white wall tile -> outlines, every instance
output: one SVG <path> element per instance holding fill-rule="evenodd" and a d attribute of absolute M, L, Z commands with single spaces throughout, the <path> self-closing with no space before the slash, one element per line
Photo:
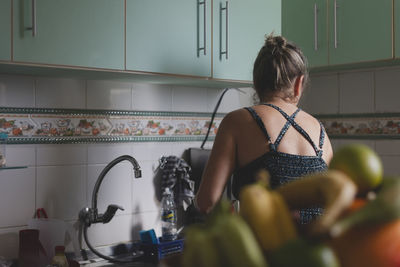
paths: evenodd
<path fill-rule="evenodd" d="M 92 80 L 88 80 L 87 83 L 87 109 L 107 109 L 128 110 L 132 109 L 131 100 L 132 96 L 131 83 L 125 82 L 104 81 Z"/>
<path fill-rule="evenodd" d="M 104 144 L 98 143 L 96 144 L 89 144 L 88 147 L 88 164 L 107 164 L 118 157 L 124 155 L 131 155 L 132 157 L 132 146 L 130 143 L 116 144 Z"/>
<path fill-rule="evenodd" d="M 18 258 L 19 244 L 19 231 L 27 228 L 25 227 L 12 227 L 14 228 L 10 228 L 0 229 L 0 256 L 8 260 L 13 260 Z"/>
<path fill-rule="evenodd" d="M 22 76 L 18 76 L 0 75 L 0 106 L 7 107 L 35 107 L 35 97 L 34 80 L 32 77 Z"/>
<path fill-rule="evenodd" d="M 344 146 L 355 143 L 359 144 L 363 144 L 369 147 L 374 150 L 375 150 L 375 141 L 373 140 L 368 140 L 350 139 L 343 139 L 339 141 L 339 146 L 337 146 L 336 150 L 343 146 Z"/>
<path fill-rule="evenodd" d="M 98 192 L 97 205 L 99 213 L 104 213 L 109 205 L 114 204 L 124 207 L 124 211 L 118 209 L 117 214 L 124 214 L 131 213 L 132 207 L 131 199 L 132 197 L 132 189 L 133 171 L 131 163 L 121 162 L 111 168 L 104 178 L 101 184 Z M 96 182 L 105 165 L 88 165 L 88 185 L 86 193 L 88 197 L 87 205 L 91 206 L 92 195 L 94 188 Z"/>
<path fill-rule="evenodd" d="M 131 241 L 132 239 L 134 229 L 134 219 L 132 215 L 118 215 L 113 218 L 109 223 L 105 224 L 100 223 L 96 224 L 92 224 L 88 229 L 88 237 L 90 241 L 91 245 L 96 247 L 101 246 L 121 243 Z"/>
<path fill-rule="evenodd" d="M 395 68 L 393 69 L 388 69 L 380 70 L 376 71 L 375 77 L 376 83 L 376 112 L 400 112 L 400 92 L 399 88 L 400 80 L 400 69 Z"/>
<path fill-rule="evenodd" d="M 341 145 L 341 139 L 330 139 L 331 145 L 334 153 L 338 150 Z"/>
<path fill-rule="evenodd" d="M 173 88 L 172 111 L 193 112 L 209 112 L 207 104 L 207 92 L 204 88 L 188 87 L 178 86 Z"/>
<path fill-rule="evenodd" d="M 6 154 L 7 166 L 35 166 L 36 162 L 36 160 L 35 145 L 7 145 L 5 146 Z"/>
<path fill-rule="evenodd" d="M 87 144 L 61 144 L 53 145 L 37 145 L 37 162 L 38 166 L 59 165 L 73 165 L 86 164 L 87 160 Z"/>
<path fill-rule="evenodd" d="M 311 76 L 309 88 L 306 88 L 303 95 L 301 99 L 300 105 L 303 109 L 309 113 L 314 114 L 335 114 L 339 112 L 339 97 L 338 74 L 330 74 L 328 75 L 317 75 Z"/>
<path fill-rule="evenodd" d="M 163 156 L 168 156 L 172 154 L 172 148 L 174 145 L 174 143 L 164 142 L 166 143 L 149 142 L 151 143 L 133 143 L 132 146 L 132 155 L 139 163 L 140 164 L 144 161 L 157 161 Z"/>
<path fill-rule="evenodd" d="M 51 108 L 69 108 L 82 109 L 86 107 L 86 97 L 85 82 L 84 80 L 72 79 L 48 78 L 38 78 L 36 81 L 36 107 Z"/>
<path fill-rule="evenodd" d="M 160 220 L 161 215 L 159 211 L 154 211 L 156 212 L 145 212 L 134 214 L 133 219 L 134 217 L 135 223 L 135 231 L 133 231 L 133 240 L 139 240 L 140 238 L 139 231 L 142 230 L 149 230 L 154 229 L 157 237 L 161 237 L 161 218 Z"/>
<path fill-rule="evenodd" d="M 339 102 L 340 104 L 340 113 L 374 113 L 374 73 L 370 71 L 366 72 L 354 72 L 344 73 L 339 75 L 340 93 L 339 92 L 340 98 Z"/>
<path fill-rule="evenodd" d="M 23 169 L 0 170 L 0 214 L 0 227 L 21 226 L 26 225 L 29 219 L 33 217 L 35 209 L 35 168 L 27 168 Z"/>
<path fill-rule="evenodd" d="M 237 90 L 233 88 L 227 91 L 224 95 L 221 102 L 217 112 L 222 113 L 227 113 L 240 108 L 243 107 L 242 101 L 244 100 L 244 96 L 248 96 L 244 91 L 242 92 Z M 224 90 L 225 89 L 218 89 L 210 88 L 208 89 L 207 90 L 207 108 L 208 108 L 207 112 L 213 112 L 218 101 L 222 94 Z"/>
<path fill-rule="evenodd" d="M 156 189 L 157 181 L 153 178 L 155 178 L 154 167 L 157 162 L 144 162 L 141 167 L 142 173 L 143 178 L 133 180 L 132 212 L 137 213 L 152 211 L 156 211 L 159 210 L 159 202 L 156 195 Z"/>
<path fill-rule="evenodd" d="M 258 98 L 254 89 L 250 87 L 248 88 L 240 88 L 241 92 L 239 95 L 240 106 L 243 107 L 251 106 L 255 104 L 257 102 L 259 102 Z"/>
<path fill-rule="evenodd" d="M 399 164 L 400 160 L 400 156 L 382 156 L 380 157 L 381 159 L 383 164 L 384 172 L 384 176 L 399 176 L 400 174 L 400 166 Z"/>
<path fill-rule="evenodd" d="M 172 90 L 171 86 L 152 84 L 144 84 L 134 83 L 132 93 L 132 109 L 136 110 L 145 111 L 172 111 Z"/>
<path fill-rule="evenodd" d="M 58 219 L 69 220 L 78 218 L 79 211 L 86 206 L 86 166 L 52 166 L 50 167 L 37 167 L 37 183 L 36 204 L 37 208 L 45 208 L 49 217 Z"/>
<path fill-rule="evenodd" d="M 182 157 L 187 150 L 192 147 L 190 142 L 175 142 L 173 146 L 172 145 L 172 150 L 171 155 L 177 156 L 178 157 Z M 200 145 L 198 146 L 194 146 L 197 148 L 201 147 L 200 146 Z"/>
<path fill-rule="evenodd" d="M 400 140 L 377 140 L 376 143 L 376 152 L 380 155 L 395 156 L 399 156 L 400 154 Z"/>

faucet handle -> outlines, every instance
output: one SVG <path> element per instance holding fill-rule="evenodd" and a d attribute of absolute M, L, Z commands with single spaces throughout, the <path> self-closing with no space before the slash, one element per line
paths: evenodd
<path fill-rule="evenodd" d="M 115 204 L 112 204 L 108 206 L 106 212 L 102 215 L 101 216 L 101 220 L 103 224 L 110 222 L 112 218 L 113 218 L 115 214 L 118 209 L 123 210 L 124 210 L 124 208 L 120 206 Z"/>

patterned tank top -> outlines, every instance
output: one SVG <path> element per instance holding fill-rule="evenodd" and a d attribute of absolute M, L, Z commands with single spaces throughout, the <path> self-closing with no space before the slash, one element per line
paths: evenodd
<path fill-rule="evenodd" d="M 304 129 L 297 124 L 294 119 L 301 109 L 299 108 L 290 116 L 277 106 L 267 103 L 261 103 L 264 105 L 269 106 L 277 110 L 285 117 L 287 121 L 274 142 L 272 142 L 263 122 L 254 109 L 250 107 L 246 107 L 265 136 L 269 146 L 269 151 L 236 171 L 233 175 L 232 186 L 232 193 L 238 200 L 240 189 L 244 186 L 255 182 L 255 176 L 260 169 L 264 169 L 268 171 L 270 175 L 270 187 L 274 189 L 286 183 L 299 179 L 305 175 L 317 172 L 321 172 L 327 169 L 327 165 L 322 158 L 322 148 L 325 136 L 325 131 L 323 126 L 320 122 L 320 136 L 318 148 L 314 143 Z M 277 151 L 280 142 L 290 126 L 299 132 L 312 146 L 316 154 L 315 156 L 307 156 L 290 154 Z M 323 209 L 317 206 L 300 210 L 300 223 L 305 225 L 323 213 Z"/>

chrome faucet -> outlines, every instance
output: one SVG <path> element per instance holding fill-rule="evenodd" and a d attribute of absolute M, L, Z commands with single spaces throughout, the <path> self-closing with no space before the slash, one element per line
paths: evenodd
<path fill-rule="evenodd" d="M 89 227 L 93 223 L 98 223 L 100 222 L 104 224 L 109 222 L 113 218 L 115 214 L 118 209 L 123 210 L 123 207 L 113 204 L 109 205 L 104 213 L 105 214 L 98 214 L 97 206 L 97 202 L 98 192 L 101 184 L 105 176 L 113 166 L 117 164 L 122 161 L 127 160 L 133 164 L 135 178 L 139 178 L 142 176 L 141 172 L 140 167 L 136 159 L 128 155 L 124 155 L 117 158 L 112 161 L 103 169 L 98 178 L 94 187 L 92 195 L 92 204 L 91 208 L 86 207 L 80 211 L 79 216 L 80 221 L 85 225 L 83 226 Z"/>

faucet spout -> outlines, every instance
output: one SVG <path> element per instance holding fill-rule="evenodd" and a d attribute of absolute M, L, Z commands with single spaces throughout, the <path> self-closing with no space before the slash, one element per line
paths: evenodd
<path fill-rule="evenodd" d="M 96 223 L 101 222 L 105 223 L 109 222 L 115 213 L 117 208 L 111 210 L 107 208 L 106 214 L 98 214 L 97 205 L 98 192 L 101 184 L 104 178 L 109 171 L 113 167 L 120 162 L 125 160 L 129 161 L 133 165 L 135 178 L 139 178 L 142 176 L 140 167 L 136 159 L 129 155 L 124 155 L 117 158 L 112 161 L 103 169 L 98 178 L 94 187 L 92 195 L 92 207 L 86 209 L 81 212 L 80 216 L 87 226 L 92 223 Z M 116 207 L 116 205 L 110 205 Z M 118 207 L 121 209 L 123 207 Z M 111 214 L 111 218 L 109 217 Z M 106 218 L 106 220 L 102 220 Z"/>
<path fill-rule="evenodd" d="M 113 167 L 120 162 L 125 160 L 129 161 L 133 165 L 135 178 L 137 178 L 141 177 L 141 170 L 139 165 L 135 158 L 129 155 L 124 155 L 117 158 L 112 161 L 103 169 L 98 178 L 94 187 L 92 197 L 92 207 L 96 212 L 97 210 L 97 197 L 100 186 L 105 176 L 110 170 Z"/>

